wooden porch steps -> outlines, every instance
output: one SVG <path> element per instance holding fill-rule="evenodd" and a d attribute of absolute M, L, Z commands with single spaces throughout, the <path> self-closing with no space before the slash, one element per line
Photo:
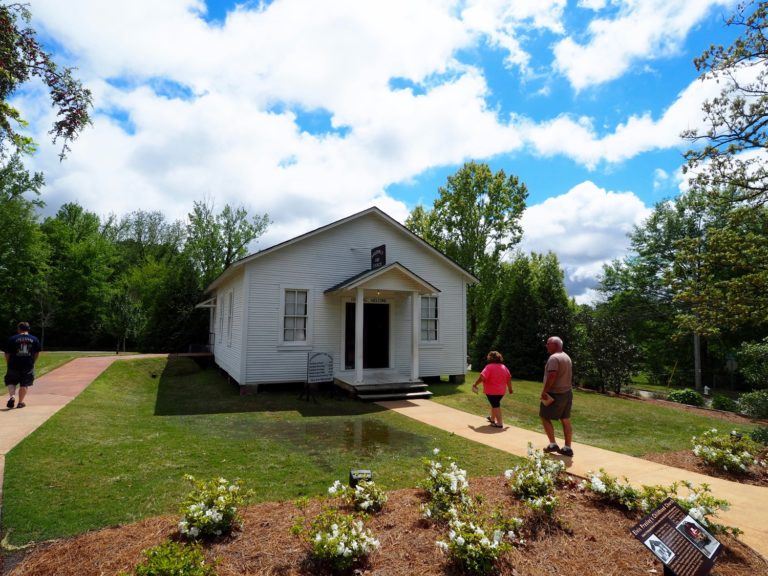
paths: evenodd
<path fill-rule="evenodd" d="M 357 393 L 358 399 L 365 401 L 395 400 L 412 399 L 429 399 L 433 394 L 429 391 L 425 389 L 420 391 L 398 391 L 394 390 L 386 392 Z"/>

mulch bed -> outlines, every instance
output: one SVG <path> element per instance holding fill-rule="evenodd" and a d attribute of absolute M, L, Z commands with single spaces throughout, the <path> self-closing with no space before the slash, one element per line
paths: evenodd
<path fill-rule="evenodd" d="M 751 466 L 747 474 L 738 474 L 720 469 L 706 464 L 690 450 L 683 450 L 674 452 L 647 454 L 642 458 L 666 465 L 691 471 L 710 476 L 732 481 L 759 486 L 768 486 L 768 466 Z M 768 449 L 758 455 L 758 460 L 768 461 Z"/>
<path fill-rule="evenodd" d="M 638 518 L 613 508 L 602 505 L 577 489 L 574 484 L 559 491 L 562 503 L 559 515 L 562 527 L 528 537 L 527 543 L 506 553 L 499 565 L 498 574 L 505 576 L 649 575 L 662 573 L 662 565 L 643 545 L 628 533 Z M 206 554 L 210 559 L 218 558 L 218 576 L 262 575 L 306 576 L 323 572 L 307 562 L 308 545 L 290 533 L 291 526 L 302 519 L 311 519 L 332 501 L 312 500 L 301 508 L 291 501 L 263 503 L 245 508 L 242 533 L 207 546 Z M 142 558 L 141 551 L 175 536 L 177 516 L 162 516 L 125 526 L 99 530 L 68 539 L 40 545 L 5 567 L 10 576 L 66 576 L 113 575 L 133 568 Z M 434 541 L 445 538 L 445 528 L 425 523 L 420 517 L 419 507 L 424 494 L 415 488 L 390 492 L 386 509 L 366 522 L 382 545 L 358 574 L 385 576 L 408 575 L 456 575 L 436 546 Z M 724 549 L 712 574 L 722 576 L 749 576 L 768 573 L 768 562 L 742 543 L 729 537 L 722 537 Z M 491 512 L 500 506 L 506 515 L 525 516 L 525 509 L 509 496 L 500 477 L 471 479 L 471 493 L 483 496 L 483 510 Z"/>

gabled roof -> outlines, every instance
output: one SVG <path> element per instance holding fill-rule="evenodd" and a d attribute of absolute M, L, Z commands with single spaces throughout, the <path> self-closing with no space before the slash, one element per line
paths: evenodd
<path fill-rule="evenodd" d="M 351 290 L 378 277 L 388 274 L 393 271 L 398 271 L 407 277 L 415 283 L 420 285 L 424 288 L 426 292 L 435 294 L 440 292 L 440 290 L 398 262 L 395 262 L 390 264 L 376 269 L 366 270 L 324 291 L 326 293 L 344 290 Z"/>
<path fill-rule="evenodd" d="M 466 277 L 473 283 L 480 282 L 476 277 L 449 257 L 418 236 L 377 207 L 374 206 L 306 233 L 242 258 L 234 262 L 226 269 L 207 287 L 206 293 L 214 289 L 235 271 L 246 264 L 263 256 L 275 252 L 280 249 L 303 241 L 331 229 L 368 215 L 375 215 L 405 234 L 416 240 L 420 244 Z"/>

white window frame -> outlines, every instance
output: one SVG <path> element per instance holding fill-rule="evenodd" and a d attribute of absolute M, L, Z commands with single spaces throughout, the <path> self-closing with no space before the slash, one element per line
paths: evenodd
<path fill-rule="evenodd" d="M 421 296 L 419 309 L 420 311 L 420 327 L 419 325 L 420 340 L 421 344 L 429 345 L 438 344 L 440 343 L 440 326 L 439 303 L 439 297 L 436 295 L 430 295 L 428 296 Z M 434 331 L 435 337 L 434 339 L 424 339 L 424 323 L 434 321 L 435 325 Z M 435 315 L 432 317 L 428 316 L 424 317 L 424 302 L 427 301 L 428 311 L 430 310 L 429 303 L 430 300 L 434 300 L 434 307 Z"/>
<path fill-rule="evenodd" d="M 220 344 L 223 340 L 224 324 L 224 298 L 217 298 L 217 307 L 216 311 L 218 315 L 218 323 L 219 327 L 217 340 Z"/>
<path fill-rule="evenodd" d="M 232 347 L 233 321 L 234 299 L 234 290 L 230 290 L 227 296 L 227 305 L 228 309 L 227 316 L 227 347 Z"/>
<path fill-rule="evenodd" d="M 280 286 L 280 301 L 278 317 L 278 347 L 286 349 L 311 349 L 312 343 L 313 313 L 313 288 L 309 286 L 300 286 L 284 284 Z M 286 311 L 286 294 L 291 291 L 306 293 L 306 311 L 305 340 L 301 341 L 289 340 L 284 339 Z"/>

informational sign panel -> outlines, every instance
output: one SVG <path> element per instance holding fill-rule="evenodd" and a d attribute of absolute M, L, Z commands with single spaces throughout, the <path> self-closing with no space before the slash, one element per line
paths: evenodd
<path fill-rule="evenodd" d="M 677 576 L 707 576 L 713 568 L 716 557 L 722 549 L 721 545 L 703 525 L 692 517 L 672 499 L 668 499 L 631 529 L 631 533 L 645 545 L 667 568 L 664 573 L 670 572 Z"/>
<path fill-rule="evenodd" d="M 317 383 L 333 381 L 333 360 L 331 355 L 326 353 L 311 353 L 308 355 L 307 374 L 307 383 Z"/>
<path fill-rule="evenodd" d="M 386 245 L 381 245 L 376 247 L 371 250 L 371 269 L 374 269 L 382 267 L 386 264 Z"/>

